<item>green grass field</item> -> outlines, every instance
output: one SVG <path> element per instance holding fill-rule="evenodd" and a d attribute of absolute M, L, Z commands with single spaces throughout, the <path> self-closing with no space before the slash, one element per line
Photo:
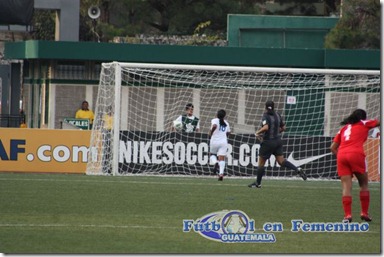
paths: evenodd
<path fill-rule="evenodd" d="M 251 189 L 246 186 L 254 179 L 225 179 L 222 183 L 213 178 L 155 177 L 134 176 L 124 177 L 111 177 L 56 174 L 34 174 L 0 173 L 0 252 L 5 253 L 124 253 L 128 254 L 141 253 L 192 253 L 196 254 L 209 253 L 351 253 L 381 253 L 381 200 L 380 183 L 370 183 L 371 195 L 370 213 L 374 220 L 370 223 L 368 232 L 361 233 L 333 232 L 323 232 L 311 233 L 290 231 L 292 219 L 301 219 L 307 222 L 340 222 L 343 217 L 341 202 L 341 187 L 339 181 L 264 180 L 262 189 Z M 207 239 L 195 232 L 182 232 L 183 219 L 197 219 L 210 213 L 226 209 L 241 210 L 254 220 L 256 229 L 261 229 L 264 222 L 282 222 L 285 231 L 275 233 L 276 243 L 221 243 Z M 360 222 L 359 215 L 360 210 L 358 192 L 358 184 L 353 184 L 353 207 L 354 221 Z"/>

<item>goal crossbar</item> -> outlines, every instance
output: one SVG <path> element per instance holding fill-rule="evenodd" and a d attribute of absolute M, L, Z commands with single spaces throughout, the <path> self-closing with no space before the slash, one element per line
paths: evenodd
<path fill-rule="evenodd" d="M 219 70 L 234 72 L 263 72 L 284 73 L 288 73 L 319 74 L 338 74 L 345 75 L 349 74 L 362 75 L 380 75 L 380 70 L 372 70 L 350 69 L 333 69 L 299 68 L 292 68 L 270 67 L 262 67 L 240 66 L 231 66 L 209 65 L 197 65 L 175 64 L 148 63 L 147 63 L 112 62 L 108 63 L 103 63 L 102 65 L 107 68 L 111 67 L 111 65 L 118 65 L 124 68 L 131 68 L 154 69 L 163 69 L 186 70 L 194 70 L 217 71 L 221 71 Z"/>

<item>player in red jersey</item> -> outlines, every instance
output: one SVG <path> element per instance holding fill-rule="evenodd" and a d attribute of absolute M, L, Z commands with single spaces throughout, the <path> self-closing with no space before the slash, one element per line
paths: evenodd
<path fill-rule="evenodd" d="M 365 111 L 361 109 L 356 109 L 352 114 L 343 120 L 340 124 L 344 125 L 335 136 L 331 145 L 330 149 L 337 157 L 337 168 L 342 184 L 342 201 L 344 212 L 344 220 L 352 221 L 352 215 L 351 211 L 352 199 L 351 193 L 352 185 L 352 178 L 354 174 L 359 182 L 360 189 L 361 219 L 365 221 L 370 221 L 372 220 L 368 213 L 370 199 L 370 195 L 368 187 L 368 174 L 366 168 L 366 164 L 364 148 L 364 144 L 367 139 L 369 130 L 380 125 L 379 120 L 366 120 L 367 116 Z"/>

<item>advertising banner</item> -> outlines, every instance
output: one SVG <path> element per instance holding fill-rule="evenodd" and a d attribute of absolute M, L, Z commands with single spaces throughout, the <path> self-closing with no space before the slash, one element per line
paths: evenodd
<path fill-rule="evenodd" d="M 66 122 L 70 124 L 79 128 L 79 129 L 88 130 L 90 127 L 90 123 L 89 119 L 84 119 L 68 118 L 64 118 L 64 122 Z"/>
<path fill-rule="evenodd" d="M 91 130 L 61 130 L 39 129 L 0 128 L 0 172 L 36 172 L 71 173 L 85 173 L 88 158 Z M 157 132 L 121 131 L 119 146 L 119 173 L 173 174 L 212 175 L 209 163 L 209 139 L 207 134 L 203 133 L 185 134 L 174 132 Z M 304 137 L 284 136 L 283 140 L 285 157 L 296 166 L 304 168 L 309 178 L 324 178 L 337 179 L 336 159 L 329 149 L 332 138 L 317 136 Z M 226 171 L 227 175 L 244 176 L 256 176 L 258 156 L 260 144 L 255 138 L 253 134 L 238 134 L 230 136 L 226 163 Z M 380 139 L 368 139 L 366 145 L 367 163 L 370 181 L 380 181 Z M 266 176 L 296 176 L 295 172 L 281 167 L 277 162 L 273 155 L 266 163 Z"/>
<path fill-rule="evenodd" d="M 39 129 L 12 129 L 2 128 L 0 131 L 0 167 L 1 171 L 26 172 L 49 172 L 72 173 L 84 173 L 86 169 L 87 157 L 90 141 L 90 131 L 82 130 L 61 130 Z"/>
<path fill-rule="evenodd" d="M 120 166 L 119 171 L 122 173 L 158 172 L 166 174 L 183 174 L 183 172 L 190 174 L 211 174 L 208 163 L 209 157 L 209 139 L 207 134 L 197 133 L 192 135 L 173 132 L 158 132 L 122 131 L 120 135 Z M 307 175 L 316 178 L 320 177 L 333 178 L 337 178 L 336 169 L 336 160 L 329 150 L 332 139 L 331 137 L 312 136 L 308 137 L 292 137 L 288 136 L 283 138 L 285 157 L 295 165 L 306 169 Z M 231 175 L 242 176 L 255 176 L 258 159 L 258 153 L 260 145 L 253 134 L 237 134 L 230 137 L 227 155 L 227 161 L 226 172 Z M 285 176 L 296 175 L 294 171 L 280 168 L 273 155 L 266 163 L 266 176 Z"/>

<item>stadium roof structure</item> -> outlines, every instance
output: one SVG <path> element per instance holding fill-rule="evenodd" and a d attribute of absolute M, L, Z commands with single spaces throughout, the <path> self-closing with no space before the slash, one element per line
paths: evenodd
<path fill-rule="evenodd" d="M 126 44 L 118 43 L 76 42 L 50 41 L 44 41 L 28 40 L 30 41 L 10 42 L 5 42 L 5 59 L 14 60 L 68 60 L 106 62 L 114 61 L 125 62 L 193 64 L 210 65 L 252 66 L 269 67 L 325 68 L 342 69 L 380 69 L 380 50 L 352 50 L 330 49 L 307 49 L 273 48 L 229 47 L 201 46 L 159 45 Z"/>

